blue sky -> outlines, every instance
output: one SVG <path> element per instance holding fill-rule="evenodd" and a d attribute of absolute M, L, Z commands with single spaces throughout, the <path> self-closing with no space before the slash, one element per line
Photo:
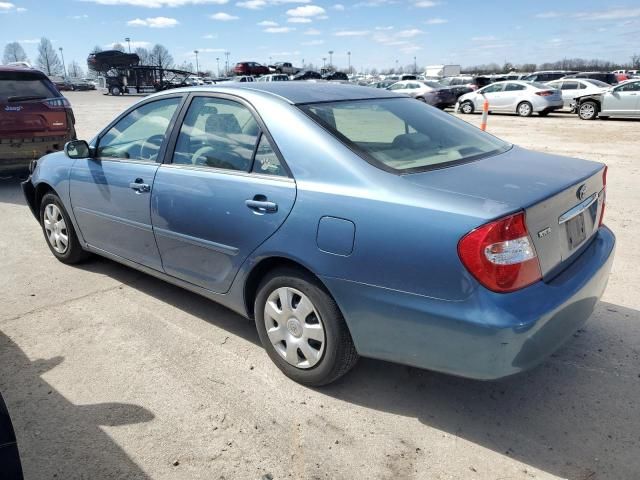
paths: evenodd
<path fill-rule="evenodd" d="M 159 42 L 168 47 L 176 62 L 194 61 L 193 49 L 198 49 L 201 68 L 215 69 L 216 57 L 224 58 L 224 50 L 230 51 L 230 61 L 253 60 L 261 62 L 289 60 L 299 65 L 303 60 L 319 65 L 332 49 L 334 65 L 346 68 L 348 50 L 354 67 L 393 68 L 397 59 L 400 65 L 412 64 L 415 55 L 418 65 L 446 63 L 473 65 L 481 63 L 509 61 L 513 63 L 554 61 L 566 57 L 598 58 L 627 62 L 632 52 L 640 53 L 640 5 L 637 1 L 545 0 L 527 1 L 521 0 L 476 2 L 448 0 L 360 0 L 355 2 L 307 0 L 0 0 L 0 46 L 9 41 L 21 41 L 32 61 L 36 59 L 36 44 L 41 35 L 50 38 L 56 48 L 64 47 L 65 61 L 76 60 L 84 67 L 87 54 L 95 44 L 105 48 L 130 36 L 133 46 L 149 46 Z"/>

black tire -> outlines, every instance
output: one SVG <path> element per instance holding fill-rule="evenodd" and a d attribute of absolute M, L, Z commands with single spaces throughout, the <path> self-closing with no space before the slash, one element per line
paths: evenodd
<path fill-rule="evenodd" d="M 516 112 L 519 116 L 524 117 L 529 117 L 531 116 L 533 112 L 533 108 L 530 102 L 526 101 L 519 103 L 516 109 Z"/>
<path fill-rule="evenodd" d="M 426 103 L 426 99 L 423 97 L 416 97 L 416 99 L 424 103 Z"/>
<path fill-rule="evenodd" d="M 283 373 L 293 380 L 301 384 L 315 387 L 329 384 L 346 374 L 356 363 L 359 358 L 346 323 L 335 301 L 321 283 L 311 275 L 303 271 L 292 268 L 282 268 L 270 272 L 260 283 L 254 306 L 256 326 L 262 343 L 270 358 Z M 268 297 L 278 289 L 284 287 L 288 287 L 297 290 L 307 296 L 317 311 L 320 318 L 316 320 L 324 327 L 325 343 L 322 355 L 316 364 L 310 368 L 299 368 L 286 361 L 276 350 L 267 333 L 264 312 Z"/>
<path fill-rule="evenodd" d="M 594 101 L 589 100 L 580 104 L 578 108 L 578 115 L 580 119 L 585 120 L 593 120 L 598 117 L 599 105 Z"/>
<path fill-rule="evenodd" d="M 540 117 L 545 117 L 549 115 L 550 111 L 542 111 L 538 112 L 538 114 Z"/>
<path fill-rule="evenodd" d="M 111 95 L 116 96 L 122 95 L 121 94 L 121 89 L 117 86 L 112 86 L 110 89 L 110 91 Z"/>
<path fill-rule="evenodd" d="M 83 261 L 90 257 L 90 253 L 83 249 L 79 241 L 71 221 L 61 201 L 57 195 L 53 193 L 46 193 L 42 199 L 40 206 L 39 219 L 46 242 L 53 255 L 60 261 L 66 264 L 75 264 Z M 53 246 L 45 227 L 45 210 L 49 204 L 55 205 L 64 220 L 66 235 L 68 240 L 66 250 L 62 252 L 57 251 Z"/>
<path fill-rule="evenodd" d="M 474 113 L 475 108 L 472 102 L 467 100 L 467 101 L 462 102 L 460 106 L 459 111 L 464 114 L 470 114 Z M 467 111 L 464 110 L 467 109 Z"/>
<path fill-rule="evenodd" d="M 602 120 L 606 120 L 610 118 L 609 116 L 605 116 L 599 115 L 598 118 Z"/>

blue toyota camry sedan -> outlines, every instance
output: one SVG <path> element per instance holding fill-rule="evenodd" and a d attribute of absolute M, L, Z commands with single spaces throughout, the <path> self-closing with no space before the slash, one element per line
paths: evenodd
<path fill-rule="evenodd" d="M 345 374 L 361 355 L 478 379 L 496 379 L 531 368 L 555 350 L 588 319 L 605 288 L 613 259 L 615 237 L 603 223 L 607 167 L 600 163 L 533 152 L 511 145 L 432 107 L 392 92 L 342 84 L 270 83 L 178 89 L 149 96 L 126 110 L 89 142 L 79 140 L 37 161 L 22 188 L 53 255 L 66 264 L 80 262 L 92 254 L 101 255 L 205 296 L 255 321 L 259 335 L 270 358 L 290 378 L 307 385 L 325 385 Z"/>

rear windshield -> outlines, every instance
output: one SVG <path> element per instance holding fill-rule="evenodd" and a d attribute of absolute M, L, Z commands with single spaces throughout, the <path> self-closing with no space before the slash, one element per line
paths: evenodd
<path fill-rule="evenodd" d="M 5 101 L 12 97 L 21 97 L 48 98 L 60 96 L 46 79 L 39 75 L 28 72 L 6 72 L 0 72 L 0 101 Z"/>
<path fill-rule="evenodd" d="M 301 109 L 367 161 L 385 170 L 397 173 L 412 173 L 467 162 L 507 151 L 511 145 L 481 131 L 465 122 L 445 113 L 409 98 L 360 100 L 302 105 Z"/>

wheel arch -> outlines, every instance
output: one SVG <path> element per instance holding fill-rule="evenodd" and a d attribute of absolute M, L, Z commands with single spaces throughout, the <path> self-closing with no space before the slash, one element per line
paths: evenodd
<path fill-rule="evenodd" d="M 299 262 L 290 258 L 282 256 L 270 256 L 259 261 L 249 272 L 246 277 L 243 288 L 243 296 L 245 309 L 249 318 L 254 318 L 254 305 L 260 283 L 269 273 L 277 269 L 284 268 L 291 268 L 300 271 L 313 277 L 326 291 L 330 293 L 326 286 L 319 277 L 311 269 Z"/>
<path fill-rule="evenodd" d="M 46 182 L 40 182 L 35 186 L 34 197 L 34 201 L 33 210 L 39 223 L 40 221 L 40 207 L 43 197 L 48 193 L 53 193 L 59 197 L 59 195 L 55 189 L 51 185 Z"/>

